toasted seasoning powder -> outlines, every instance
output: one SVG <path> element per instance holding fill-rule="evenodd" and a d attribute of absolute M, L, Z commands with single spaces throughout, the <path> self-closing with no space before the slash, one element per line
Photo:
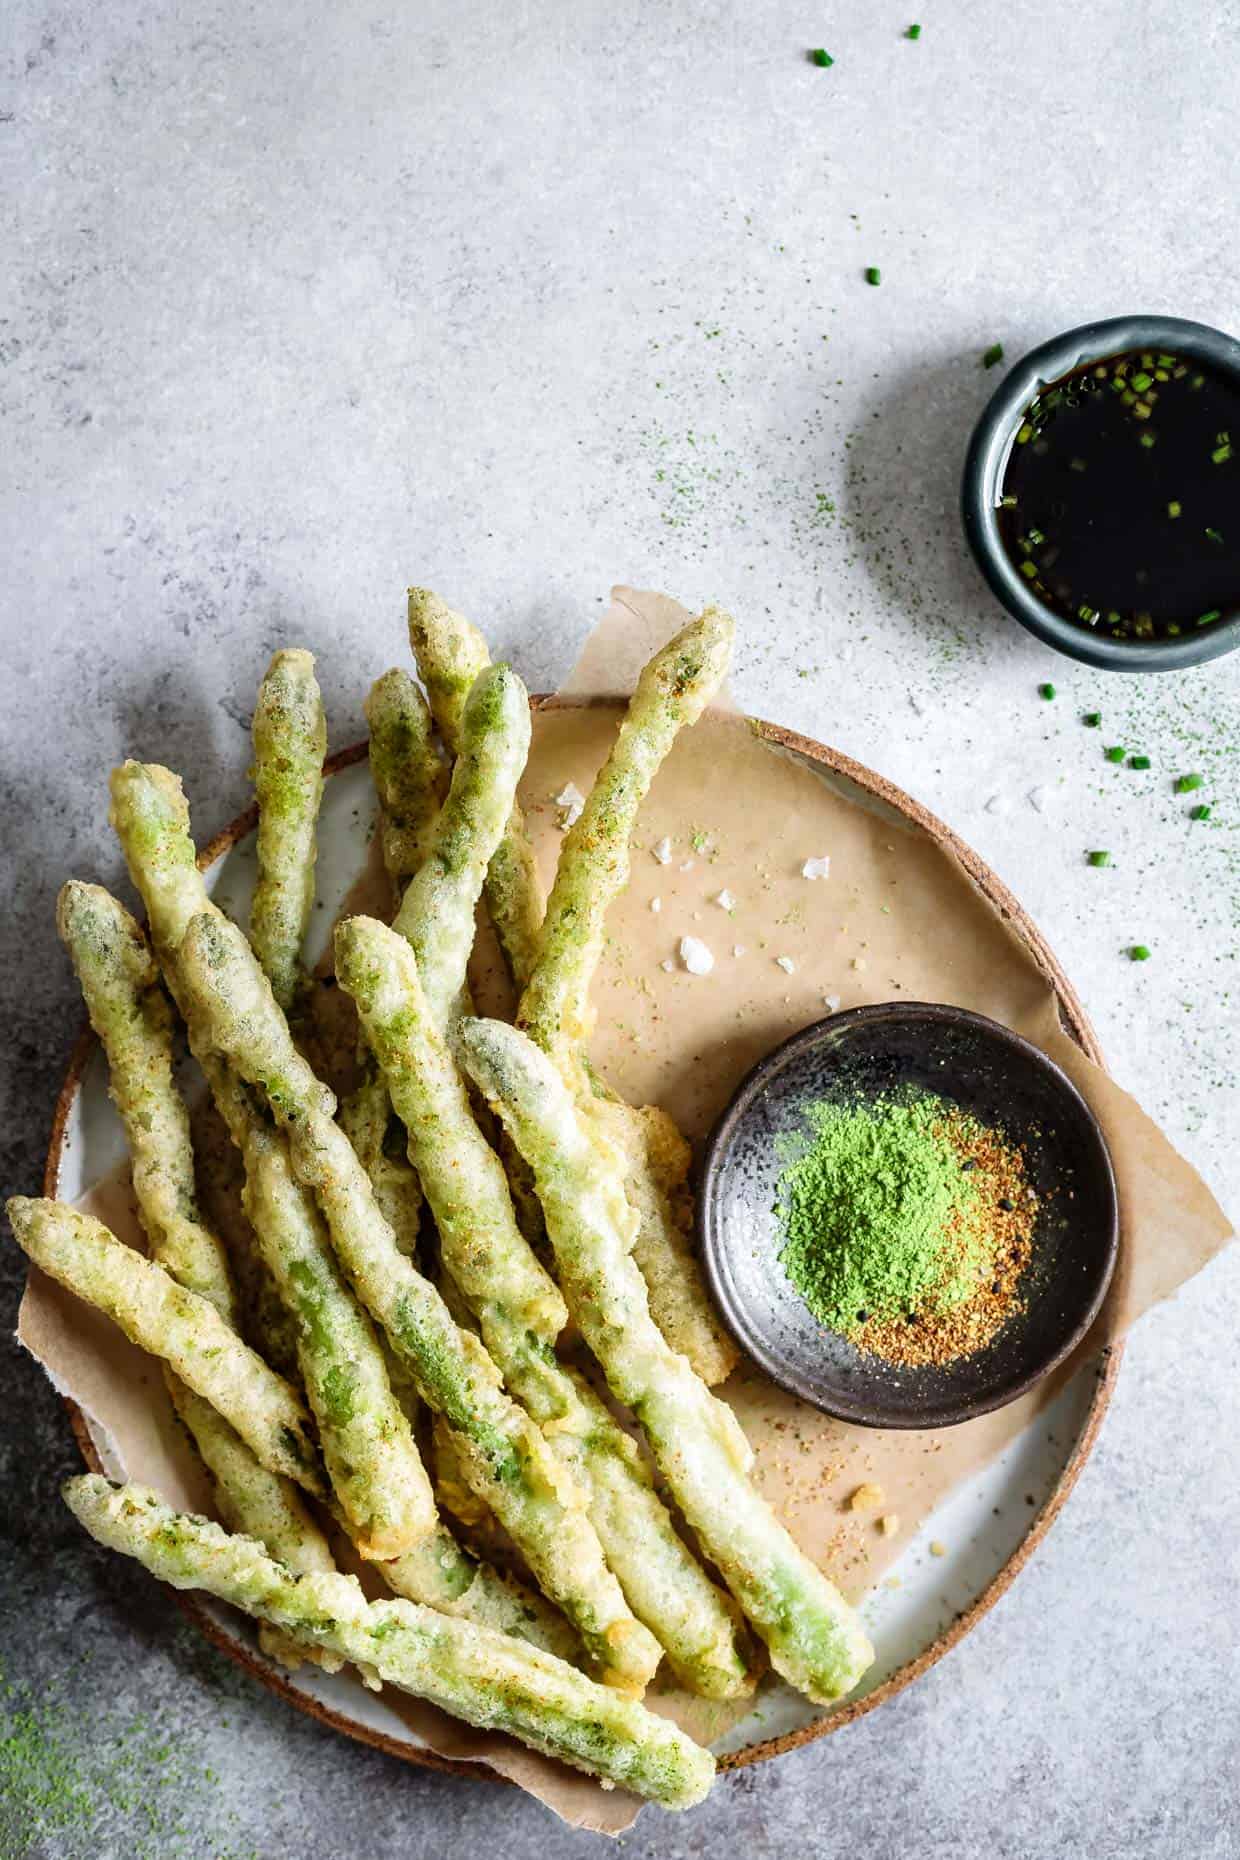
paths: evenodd
<path fill-rule="evenodd" d="M 785 1238 L 779 1257 L 787 1276 L 816 1318 L 867 1352 L 902 1365 L 949 1362 L 985 1347 L 1017 1307 L 1019 1281 L 1029 1259 L 1037 1200 L 1026 1181 L 1022 1153 L 999 1134 L 936 1096 L 910 1093 L 856 1103 L 821 1101 L 805 1107 L 808 1135 L 782 1140 L 778 1209 Z"/>

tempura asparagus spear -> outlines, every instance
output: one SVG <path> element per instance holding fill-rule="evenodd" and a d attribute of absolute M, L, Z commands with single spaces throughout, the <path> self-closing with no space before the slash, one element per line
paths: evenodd
<path fill-rule="evenodd" d="M 338 1574 L 292 1575 L 247 1539 L 233 1538 L 204 1520 L 175 1513 L 144 1487 L 112 1485 L 100 1476 L 70 1479 L 63 1489 L 66 1502 L 95 1539 L 140 1561 L 154 1576 L 179 1588 L 199 1588 L 290 1631 L 302 1632 L 391 1683 L 478 1727 L 510 1733 L 536 1749 L 671 1807 L 689 1807 L 707 1794 L 714 1771 L 714 1760 L 668 1721 L 590 1680 L 563 1662 L 503 1635 L 399 1601 L 366 1602 L 355 1580 Z"/>
<path fill-rule="evenodd" d="M 458 753 L 466 700 L 479 675 L 491 663 L 487 646 L 476 629 L 429 590 L 410 588 L 408 596 L 409 636 L 420 674 L 428 692 L 432 713 L 451 757 Z M 486 882 L 486 900 L 507 964 L 518 987 L 524 986 L 537 958 L 545 898 L 532 848 L 519 805 L 514 802 L 504 834 L 491 859 Z"/>
<path fill-rule="evenodd" d="M 426 859 L 406 889 L 393 926 L 413 947 L 425 997 L 437 1025 L 445 1025 L 460 993 L 473 940 L 475 908 L 494 854 L 511 816 L 517 782 L 525 763 L 531 738 L 527 691 L 511 668 L 501 663 L 481 671 L 466 700 L 457 735 L 457 754 L 448 795 L 428 839 Z"/>
<path fill-rule="evenodd" d="M 565 1320 L 563 1300 L 518 1229 L 502 1167 L 475 1122 L 466 1088 L 421 992 L 416 961 L 403 939 L 374 920 L 354 917 L 337 927 L 336 977 L 358 1005 L 362 1026 L 409 1134 L 409 1153 L 422 1181 L 439 1233 L 442 1262 L 480 1322 L 483 1338 L 511 1390 L 546 1431 L 558 1455 L 580 1484 L 605 1553 L 632 1609 L 662 1644 L 683 1684 L 709 1696 L 733 1696 L 749 1686 L 744 1640 L 733 1610 L 693 1559 L 645 1474 L 631 1441 L 592 1390 L 558 1363 L 552 1345 Z"/>
<path fill-rule="evenodd" d="M 179 947 L 178 962 L 191 1022 L 243 1077 L 260 1087 L 288 1135 L 293 1168 L 319 1198 L 336 1249 L 360 1297 L 382 1325 L 394 1350 L 409 1364 L 424 1400 L 449 1420 L 459 1438 L 465 1472 L 505 1525 L 544 1591 L 576 1626 L 591 1660 L 610 1682 L 637 1690 L 658 1664 L 658 1645 L 630 1612 L 584 1511 L 581 1495 L 566 1477 L 534 1422 L 503 1390 L 498 1371 L 479 1340 L 455 1326 L 437 1290 L 401 1255 L 348 1140 L 333 1119 L 334 1099 L 300 1055 L 249 945 L 225 919 L 206 912 L 193 919 Z"/>
<path fill-rule="evenodd" d="M 179 1283 L 213 1301 L 228 1321 L 235 1321 L 234 1299 L 226 1253 L 220 1240 L 203 1224 L 198 1207 L 188 1113 L 173 1078 L 172 1013 L 148 940 L 129 912 L 102 887 L 71 881 L 61 889 L 56 922 L 80 981 L 91 1023 L 104 1048 L 110 1071 L 110 1093 L 121 1119 L 130 1151 L 134 1192 L 153 1253 Z"/>
<path fill-rule="evenodd" d="M 61 890 L 57 925 L 78 973 L 90 1018 L 108 1060 L 111 1090 L 130 1148 L 135 1196 L 153 1256 L 184 1286 L 210 1299 L 226 1320 L 235 1322 L 233 1286 L 224 1248 L 198 1217 L 188 1114 L 173 1077 L 172 1014 L 147 938 L 127 910 L 100 887 L 70 882 Z M 328 1545 L 291 1480 L 264 1467 L 233 1428 L 165 1365 L 169 1395 L 210 1474 L 225 1523 L 263 1541 L 271 1554 L 295 1570 L 335 1568 Z M 267 1652 L 295 1665 L 302 1656 L 272 1628 L 260 1634 Z"/>
<path fill-rule="evenodd" d="M 112 816 L 133 878 L 146 906 L 152 938 L 212 1091 L 246 1163 L 249 1213 L 266 1260 L 299 1324 L 298 1359 L 319 1424 L 329 1471 L 361 1554 L 389 1558 L 411 1548 L 436 1525 L 429 1484 L 407 1421 L 392 1392 L 372 1326 L 345 1284 L 311 1198 L 292 1175 L 283 1143 L 264 1122 L 239 1081 L 200 1038 L 186 1005 L 178 951 L 187 923 L 196 910 L 227 922 L 210 900 L 196 862 L 186 803 L 177 777 L 158 766 L 127 762 L 112 774 Z"/>
<path fill-rule="evenodd" d="M 713 1312 L 692 1251 L 649 1160 L 643 1114 L 602 1095 L 587 1068 L 586 1047 L 596 1017 L 588 994 L 602 949 L 607 910 L 627 885 L 630 872 L 630 844 L 641 803 L 679 731 L 697 720 L 725 675 L 730 659 L 735 625 L 729 615 L 711 606 L 679 632 L 644 668 L 613 747 L 562 847 L 544 920 L 538 960 L 521 998 L 517 1022 L 553 1058 L 580 1098 L 624 1149 L 630 1197 L 639 1218 L 633 1252 L 648 1285 L 652 1314 L 672 1347 L 684 1353 L 708 1384 L 722 1381 L 737 1361 L 735 1348 Z"/>
<path fill-rule="evenodd" d="M 379 830 L 383 862 L 393 888 L 393 910 L 399 903 L 405 886 L 419 869 L 425 857 L 427 839 L 447 789 L 449 771 L 436 750 L 432 733 L 432 722 L 426 699 L 412 677 L 402 669 L 390 669 L 372 685 L 364 709 L 370 732 L 369 760 L 372 779 L 380 802 Z"/>
<path fill-rule="evenodd" d="M 322 765 L 326 750 L 326 723 L 311 652 L 289 648 L 275 654 L 260 687 L 253 721 L 254 763 L 252 771 L 259 803 L 257 843 L 258 874 L 251 909 L 251 938 L 281 1006 L 290 1011 L 305 980 L 301 949 L 313 904 L 316 824 L 322 791 Z"/>
<path fill-rule="evenodd" d="M 285 1474 L 318 1497 L 326 1492 L 310 1419 L 298 1394 L 247 1346 L 208 1299 L 179 1285 L 162 1267 L 117 1239 L 102 1223 L 60 1202 L 16 1197 L 7 1202 L 7 1212 L 18 1242 L 36 1264 L 68 1289 L 105 1312 L 137 1346 L 166 1361 L 176 1374 L 223 1415 L 269 1471 Z"/>
<path fill-rule="evenodd" d="M 418 1179 L 404 1152 L 403 1131 L 393 1113 L 387 1086 L 369 1052 L 364 1057 L 365 1074 L 355 1089 L 340 1103 L 339 1120 L 371 1182 L 378 1203 L 395 1236 L 400 1251 L 410 1258 L 415 1254 L 420 1232 L 422 1199 Z"/>
<path fill-rule="evenodd" d="M 830 1702 L 852 1689 L 872 1659 L 872 1649 L 852 1608 L 796 1544 L 749 1481 L 750 1449 L 732 1411 L 706 1388 L 683 1356 L 672 1350 L 651 1318 L 646 1288 L 630 1252 L 634 1219 L 624 1194 L 621 1161 L 583 1120 L 557 1067 L 519 1031 L 492 1020 L 469 1020 L 459 1030 L 463 1060 L 481 1090 L 504 1120 L 533 1168 L 570 1313 L 601 1363 L 614 1395 L 636 1411 L 670 1489 L 704 1548 L 768 1647 L 776 1670 L 816 1702 Z"/>

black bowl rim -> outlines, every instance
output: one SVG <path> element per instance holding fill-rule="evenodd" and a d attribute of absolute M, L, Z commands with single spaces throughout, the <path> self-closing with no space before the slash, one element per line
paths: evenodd
<path fill-rule="evenodd" d="M 895 1001 L 865 1004 L 824 1017 L 788 1036 L 754 1064 L 737 1085 L 707 1138 L 695 1211 L 696 1239 L 712 1298 L 728 1330 L 741 1349 L 771 1380 L 822 1412 L 855 1426 L 920 1431 L 956 1425 L 1006 1406 L 1045 1379 L 1076 1350 L 1100 1311 L 1114 1275 L 1119 1245 L 1119 1197 L 1113 1162 L 1101 1124 L 1085 1097 L 1056 1061 L 1024 1036 L 992 1018 L 951 1004 Z M 1094 1290 L 1076 1323 L 1057 1350 L 1016 1380 L 1003 1383 L 993 1391 L 953 1401 L 947 1395 L 939 1406 L 915 1417 L 888 1411 L 872 1400 L 860 1408 L 837 1406 L 822 1390 L 758 1344 L 745 1323 L 743 1309 L 723 1282 L 710 1217 L 724 1158 L 739 1122 L 769 1075 L 799 1051 L 818 1042 L 829 1029 L 895 1018 L 972 1026 L 1013 1051 L 1051 1077 L 1056 1087 L 1077 1105 L 1096 1140 L 1110 1212 L 1104 1265 Z"/>
<path fill-rule="evenodd" d="M 1029 632 L 1066 655 L 1100 669 L 1147 672 L 1176 670 L 1203 664 L 1240 646 L 1240 607 L 1205 631 L 1171 640 L 1125 641 L 1096 636 L 1046 608 L 1021 581 L 1003 551 L 993 501 L 1010 442 L 1021 416 L 1040 387 L 1084 363 L 1127 349 L 1150 346 L 1177 347 L 1240 381 L 1240 341 L 1211 326 L 1171 316 L 1140 314 L 1101 320 L 1073 328 L 1039 345 L 1013 365 L 992 395 L 970 438 L 962 478 L 961 509 L 966 539 L 980 571 L 997 599 Z"/>

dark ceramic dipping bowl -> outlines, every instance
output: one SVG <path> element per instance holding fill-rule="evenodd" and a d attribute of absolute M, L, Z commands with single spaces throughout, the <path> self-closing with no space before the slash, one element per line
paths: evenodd
<path fill-rule="evenodd" d="M 1078 327 L 1043 344 L 1019 361 L 999 384 L 971 437 L 963 474 L 962 513 L 966 539 L 982 573 L 995 596 L 1015 619 L 1047 644 L 1076 659 L 1103 669 L 1144 672 L 1173 670 L 1204 663 L 1240 646 L 1240 609 L 1234 609 L 1206 630 L 1163 639 L 1118 639 L 1100 635 L 1044 606 L 1018 573 L 1004 550 L 996 514 L 1008 459 L 1026 409 L 1042 389 L 1081 366 L 1133 349 L 1163 349 L 1191 357 L 1240 383 L 1240 341 L 1206 325 L 1173 317 L 1146 315 L 1110 319 Z"/>
<path fill-rule="evenodd" d="M 896 1003 L 857 1008 L 815 1023 L 776 1048 L 742 1082 L 710 1138 L 698 1208 L 699 1239 L 712 1292 L 736 1341 L 773 1380 L 833 1416 L 865 1426 L 927 1429 L 950 1425 L 1003 1406 L 1052 1371 L 1082 1338 L 1100 1308 L 1115 1262 L 1118 1240 L 1117 1190 L 1109 1154 L 1094 1114 L 1068 1077 L 1036 1047 L 991 1019 L 950 1006 Z M 1021 1281 L 1022 1306 L 984 1350 L 946 1366 L 894 1367 L 821 1327 L 786 1278 L 778 1259 L 783 1237 L 775 1206 L 781 1169 L 777 1140 L 804 1132 L 803 1106 L 826 1096 L 850 1100 L 881 1095 L 897 1087 L 922 1088 L 958 1105 L 1024 1148 L 1027 1177 L 1040 1199 L 1031 1260 Z"/>

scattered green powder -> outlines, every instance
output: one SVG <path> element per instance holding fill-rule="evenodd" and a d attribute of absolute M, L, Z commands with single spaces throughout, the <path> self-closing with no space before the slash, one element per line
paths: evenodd
<path fill-rule="evenodd" d="M 905 1098 L 885 1097 L 861 1105 L 822 1101 L 804 1107 L 811 1137 L 780 1139 L 779 1209 L 786 1238 L 779 1258 L 790 1281 L 822 1324 L 847 1335 L 868 1319 L 904 1318 L 931 1305 L 940 1311 L 965 1302 L 983 1283 L 993 1263 L 985 1235 L 968 1217 L 978 1201 L 976 1190 L 943 1126 L 951 1107 L 929 1095 Z"/>

